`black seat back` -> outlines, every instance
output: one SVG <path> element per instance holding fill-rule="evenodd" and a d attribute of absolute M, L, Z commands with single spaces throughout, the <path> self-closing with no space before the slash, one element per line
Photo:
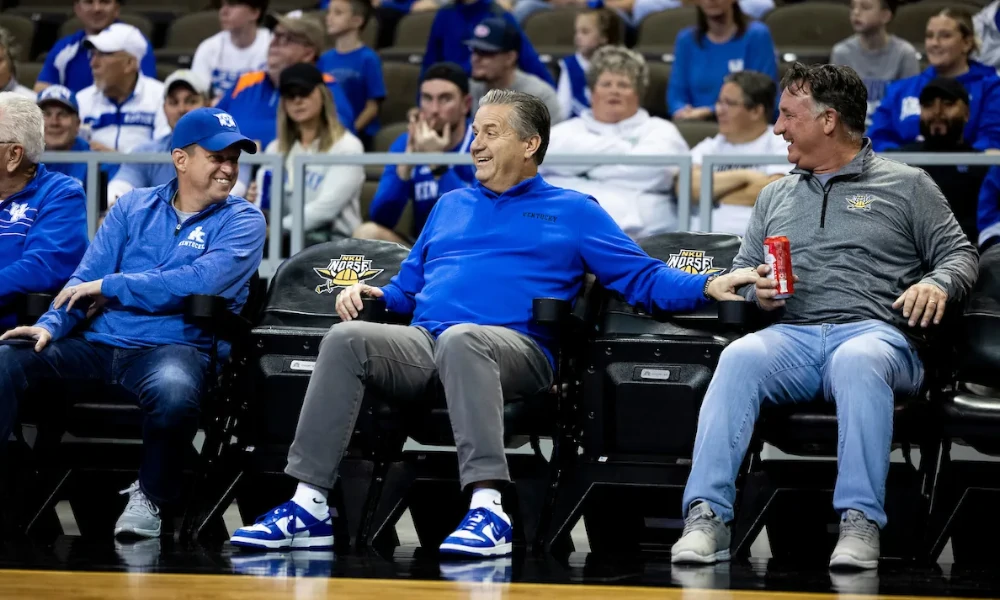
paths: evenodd
<path fill-rule="evenodd" d="M 360 282 L 378 287 L 386 285 L 399 270 L 400 265 L 410 251 L 403 246 L 395 243 L 373 240 L 344 239 L 316 245 L 306 249 L 285 261 L 277 270 L 270 284 L 259 325 L 328 328 L 340 320 L 334 309 L 336 295 L 345 287 Z"/>
<path fill-rule="evenodd" d="M 994 387 L 1000 387 L 1000 245 L 994 245 L 981 256 L 979 277 L 975 288 L 969 299 L 964 316 L 963 339 L 958 364 L 960 368 L 959 375 L 963 381 Z"/>

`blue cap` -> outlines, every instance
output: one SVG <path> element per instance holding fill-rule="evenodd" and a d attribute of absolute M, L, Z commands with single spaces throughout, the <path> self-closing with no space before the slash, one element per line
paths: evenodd
<path fill-rule="evenodd" d="M 74 94 L 71 90 L 61 85 L 51 85 L 39 93 L 36 102 L 38 106 L 42 107 L 48 103 L 58 103 L 78 114 L 79 110 Z"/>
<path fill-rule="evenodd" d="M 513 51 L 519 51 L 521 47 L 521 36 L 515 26 L 502 17 L 489 17 L 473 28 L 473 37 L 464 41 L 465 45 L 472 49 L 484 52 L 495 53 Z"/>
<path fill-rule="evenodd" d="M 257 151 L 257 145 L 250 139 L 242 135 L 234 119 L 229 113 L 216 108 L 199 108 L 184 115 L 175 125 L 172 136 L 172 150 L 186 147 L 195 144 L 211 152 L 217 152 L 235 145 L 241 150 L 254 155 Z"/>

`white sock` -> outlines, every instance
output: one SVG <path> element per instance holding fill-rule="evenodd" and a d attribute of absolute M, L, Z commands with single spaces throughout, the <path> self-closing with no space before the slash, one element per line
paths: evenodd
<path fill-rule="evenodd" d="M 502 505 L 502 497 L 499 490 L 488 488 L 480 488 L 473 491 L 470 508 L 472 509 L 479 508 L 485 508 L 503 518 L 509 523 L 511 518 L 504 512 Z"/>
<path fill-rule="evenodd" d="M 294 495 L 292 501 L 304 509 L 317 519 L 325 519 L 330 513 L 327 503 L 328 490 L 324 489 L 301 482 L 299 482 Z"/>

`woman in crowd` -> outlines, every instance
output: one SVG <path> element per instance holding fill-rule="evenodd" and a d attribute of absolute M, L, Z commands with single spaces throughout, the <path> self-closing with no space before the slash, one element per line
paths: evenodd
<path fill-rule="evenodd" d="M 590 107 L 589 90 L 587 86 L 586 75 L 592 55 L 600 48 L 607 45 L 616 45 L 622 42 L 623 25 L 617 14 L 609 9 L 598 9 L 582 12 L 575 17 L 575 32 L 574 36 L 575 54 L 559 60 L 560 72 L 557 93 L 562 112 L 567 118 L 579 116 L 584 110 Z"/>
<path fill-rule="evenodd" d="M 16 49 L 15 40 L 12 34 L 4 28 L 0 28 L 0 92 L 11 92 L 31 99 L 35 99 L 35 92 L 19 83 L 16 77 L 16 66 L 14 60 L 14 56 Z"/>
<path fill-rule="evenodd" d="M 963 8 L 945 8 L 929 19 L 926 30 L 925 51 L 930 67 L 918 75 L 890 84 L 882 101 L 875 113 L 868 133 L 875 151 L 883 151 L 916 141 L 920 133 L 920 107 L 919 98 L 921 91 L 928 82 L 937 77 L 954 78 L 964 86 L 970 97 L 970 116 L 964 131 L 964 141 L 978 150 L 1000 149 L 1000 81 L 994 68 L 969 58 L 978 48 L 971 14 Z"/>
<path fill-rule="evenodd" d="M 267 146 L 266 153 L 281 153 L 286 161 L 282 226 L 286 233 L 291 231 L 290 195 L 293 188 L 292 157 L 301 154 L 364 154 L 362 143 L 339 122 L 333 100 L 322 74 L 314 65 L 302 63 L 286 68 L 281 74 L 279 85 L 280 94 L 277 138 Z M 339 237 L 348 237 L 361 222 L 359 200 L 365 176 L 363 167 L 359 165 L 342 165 L 322 166 L 306 166 L 305 188 L 304 227 L 308 243 L 316 243 Z M 273 182 L 270 170 L 262 168 L 257 175 L 258 204 L 264 211 L 268 210 L 278 182 Z"/>
<path fill-rule="evenodd" d="M 714 105 L 727 74 L 747 70 L 755 70 L 777 79 L 777 65 L 775 49 L 769 30 L 762 23 L 749 21 L 736 0 L 697 0 L 698 24 L 683 30 L 678 34 L 674 48 L 675 57 L 667 94 L 668 110 L 674 120 L 708 120 L 714 118 Z"/>
<path fill-rule="evenodd" d="M 688 146 L 675 126 L 667 120 L 651 116 L 639 106 L 649 80 L 648 67 L 640 54 L 620 46 L 605 46 L 594 54 L 587 76 L 592 108 L 552 128 L 548 153 L 552 155 L 571 154 L 608 154 L 607 164 L 580 166 L 543 166 L 540 171 L 551 184 L 593 195 L 627 234 L 636 239 L 677 229 L 676 205 L 671 195 L 676 168 L 653 165 L 615 165 L 615 157 L 646 154 L 687 154 Z"/>

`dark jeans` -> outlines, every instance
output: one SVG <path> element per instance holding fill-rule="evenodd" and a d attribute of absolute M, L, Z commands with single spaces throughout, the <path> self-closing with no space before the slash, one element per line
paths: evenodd
<path fill-rule="evenodd" d="M 58 380 L 62 382 L 99 382 L 120 387 L 135 397 L 144 414 L 143 427 L 143 453 L 139 479 L 142 491 L 159 507 L 176 499 L 180 492 L 180 480 L 184 456 L 198 428 L 201 393 L 210 359 L 206 354 L 190 346 L 172 345 L 138 349 L 123 349 L 86 341 L 80 337 L 69 337 L 49 344 L 41 353 L 35 353 L 32 346 L 0 345 L 0 441 L 8 438 L 14 425 L 19 404 L 29 390 L 46 380 Z M 64 385 L 70 402 L 79 400 L 72 385 Z"/>

